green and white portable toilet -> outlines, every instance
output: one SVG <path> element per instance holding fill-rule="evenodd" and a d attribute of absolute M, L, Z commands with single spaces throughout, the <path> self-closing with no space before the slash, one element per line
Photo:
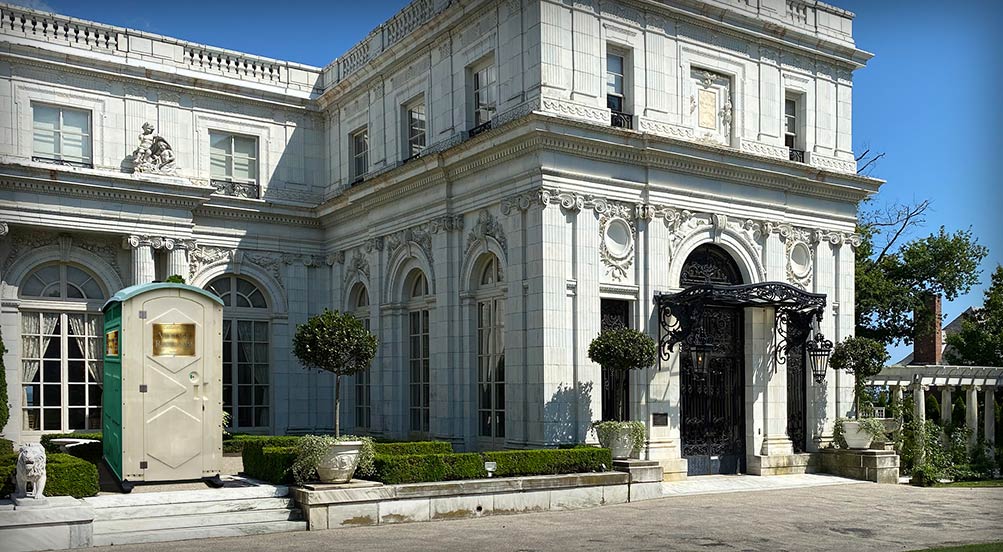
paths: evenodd
<path fill-rule="evenodd" d="M 117 292 L 103 307 L 105 339 L 103 407 L 103 457 L 126 493 L 137 482 L 204 480 L 211 486 L 221 486 L 222 448 L 222 300 L 215 295 L 197 287 L 173 283 L 151 283 L 128 287 Z"/>

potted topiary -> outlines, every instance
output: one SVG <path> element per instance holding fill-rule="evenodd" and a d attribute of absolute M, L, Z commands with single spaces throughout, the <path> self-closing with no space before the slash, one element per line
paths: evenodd
<path fill-rule="evenodd" d="M 614 459 L 625 459 L 639 451 L 644 444 L 645 436 L 645 425 L 638 421 L 627 421 L 625 398 L 622 391 L 623 378 L 627 378 L 630 370 L 654 365 L 656 359 L 657 347 L 653 339 L 642 332 L 624 327 L 614 327 L 602 331 L 590 344 L 588 351 L 589 358 L 611 373 L 614 384 L 614 396 L 616 420 L 596 421 L 593 426 L 602 447 L 610 448 Z"/>
<path fill-rule="evenodd" d="M 325 309 L 323 313 L 312 317 L 306 323 L 298 325 L 293 340 L 293 352 L 305 367 L 331 372 L 335 375 L 334 438 L 307 441 L 312 445 L 322 443 L 326 451 L 322 456 L 317 454 L 317 446 L 301 447 L 299 456 L 303 459 L 298 471 L 302 473 L 310 473 L 315 470 L 322 482 L 341 483 L 350 481 L 358 464 L 363 442 L 357 439 L 342 439 L 340 433 L 340 385 L 342 376 L 353 375 L 368 369 L 376 353 L 377 339 L 366 329 L 361 321 L 351 314 Z"/>
<path fill-rule="evenodd" d="M 889 357 L 883 345 L 873 339 L 862 337 L 850 337 L 834 347 L 830 360 L 831 366 L 837 370 L 844 370 L 855 377 L 854 394 L 854 420 L 842 420 L 843 436 L 848 447 L 852 449 L 867 449 L 874 439 L 881 436 L 885 432 L 884 424 L 875 418 L 861 419 L 861 399 L 867 379 L 880 373 Z"/>
<path fill-rule="evenodd" d="M 375 452 L 372 440 L 368 437 L 361 437 L 349 435 L 335 437 L 330 435 L 307 435 L 296 442 L 297 456 L 291 469 L 294 479 L 300 485 L 315 478 L 326 483 L 347 483 L 356 472 L 364 477 L 373 474 Z M 342 446 L 358 449 L 356 455 L 339 453 Z"/>

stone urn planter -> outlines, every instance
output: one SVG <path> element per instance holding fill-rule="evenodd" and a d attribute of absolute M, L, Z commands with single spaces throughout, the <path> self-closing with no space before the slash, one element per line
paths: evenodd
<path fill-rule="evenodd" d="M 639 450 L 644 445 L 645 429 L 641 422 L 633 421 L 622 422 L 618 421 L 600 421 L 593 424 L 596 433 L 601 446 L 610 449 L 613 460 L 620 460 L 630 458 L 635 450 Z"/>
<path fill-rule="evenodd" d="M 860 421 L 847 421 L 843 423 L 844 437 L 848 447 L 851 449 L 868 449 L 874 437 L 862 426 Z"/>
<path fill-rule="evenodd" d="M 318 477 L 322 483 L 346 483 L 351 480 L 358 465 L 362 441 L 341 441 L 330 444 L 326 452 L 322 457 L 316 467 Z"/>

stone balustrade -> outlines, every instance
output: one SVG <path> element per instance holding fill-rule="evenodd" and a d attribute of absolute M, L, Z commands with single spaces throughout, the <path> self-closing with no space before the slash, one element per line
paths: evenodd
<path fill-rule="evenodd" d="M 312 93 L 320 78 L 321 69 L 304 65 L 261 57 L 138 31 L 10 5 L 0 5 L 0 35 L 15 42 L 19 37 L 33 41 L 41 40 L 55 45 L 85 52 L 97 53 L 130 59 L 147 60 L 155 63 L 236 80 L 277 86 L 306 93 Z"/>

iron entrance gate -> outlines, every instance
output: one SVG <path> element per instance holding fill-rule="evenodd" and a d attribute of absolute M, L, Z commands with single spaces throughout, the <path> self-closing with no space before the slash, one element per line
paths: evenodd
<path fill-rule="evenodd" d="M 745 472 L 744 381 L 742 335 L 743 318 L 741 309 L 708 307 L 704 311 L 704 330 L 714 338 L 715 348 L 707 353 L 708 357 L 706 372 L 693 365 L 689 348 L 684 344 L 680 357 L 681 378 L 680 393 L 682 456 L 688 460 L 688 475 L 729 474 Z"/>

